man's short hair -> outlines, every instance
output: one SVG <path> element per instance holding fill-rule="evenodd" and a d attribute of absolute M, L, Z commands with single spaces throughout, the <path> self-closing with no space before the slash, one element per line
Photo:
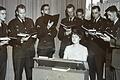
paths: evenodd
<path fill-rule="evenodd" d="M 113 5 L 109 7 L 104 11 L 106 12 L 110 11 L 111 12 L 118 12 L 118 10 L 115 5 Z"/>
<path fill-rule="evenodd" d="M 17 5 L 15 12 L 15 15 L 17 18 L 18 14 L 16 12 L 17 12 L 19 8 L 23 9 L 27 10 L 26 9 L 25 5 L 21 4 Z"/>
<path fill-rule="evenodd" d="M 101 11 L 101 10 L 99 6 L 94 6 L 93 5 L 92 10 L 97 9 L 99 10 L 97 11 Z"/>
<path fill-rule="evenodd" d="M 76 10 L 76 14 L 79 12 L 81 12 L 83 15 L 84 13 L 83 9 L 80 8 Z"/>
<path fill-rule="evenodd" d="M 20 4 L 18 5 L 17 5 L 16 10 L 17 12 L 19 8 L 24 9 L 26 9 L 25 5 L 21 4 Z"/>
<path fill-rule="evenodd" d="M 68 4 L 66 7 L 65 13 L 66 17 L 70 17 L 69 16 L 67 12 L 68 7 L 69 8 L 73 8 L 75 11 L 75 8 L 73 4 Z"/>
<path fill-rule="evenodd" d="M 0 7 L 0 12 L 2 10 L 6 10 L 6 8 L 1 6 Z"/>
<path fill-rule="evenodd" d="M 43 4 L 41 7 L 41 11 L 45 9 L 43 8 L 47 6 L 49 7 L 49 4 Z M 41 14 L 43 15 L 42 11 Z"/>
<path fill-rule="evenodd" d="M 44 7 L 47 6 L 49 7 L 49 4 L 45 4 L 41 6 L 41 11 L 44 10 Z"/>
<path fill-rule="evenodd" d="M 74 7 L 73 8 L 75 11 L 75 8 L 73 4 L 68 4 L 66 7 L 66 9 Z"/>

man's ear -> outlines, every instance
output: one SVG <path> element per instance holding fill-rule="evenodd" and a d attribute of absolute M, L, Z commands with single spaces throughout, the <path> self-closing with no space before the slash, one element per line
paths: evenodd
<path fill-rule="evenodd" d="M 18 15 L 18 11 L 16 11 L 17 16 Z"/>
<path fill-rule="evenodd" d="M 41 13 L 43 14 L 44 12 L 42 9 Z"/>
<path fill-rule="evenodd" d="M 85 15 L 86 14 L 81 15 L 84 17 Z"/>

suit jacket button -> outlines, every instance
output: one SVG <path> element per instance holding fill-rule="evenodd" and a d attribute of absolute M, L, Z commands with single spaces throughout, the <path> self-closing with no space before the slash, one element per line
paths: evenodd
<path fill-rule="evenodd" d="M 46 40 L 42 41 L 45 42 L 46 42 Z"/>

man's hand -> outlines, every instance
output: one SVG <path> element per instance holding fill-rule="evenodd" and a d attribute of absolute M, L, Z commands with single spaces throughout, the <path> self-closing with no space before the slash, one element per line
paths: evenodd
<path fill-rule="evenodd" d="M 30 37 L 31 36 L 26 36 L 28 37 L 22 37 L 21 39 L 21 43 L 23 43 L 23 42 L 28 40 Z"/>
<path fill-rule="evenodd" d="M 71 27 L 70 29 L 66 29 L 66 30 L 65 34 L 68 35 L 72 33 Z"/>
<path fill-rule="evenodd" d="M 94 29 L 89 29 L 88 32 L 88 34 L 93 35 L 93 36 L 96 35 L 96 30 Z"/>
<path fill-rule="evenodd" d="M 100 38 L 107 42 L 110 42 L 111 38 L 106 34 L 105 33 L 103 38 L 103 36 L 99 36 L 102 37 Z"/>
<path fill-rule="evenodd" d="M 9 43 L 7 42 L 9 41 L 1 41 L 0 44 L 0 46 L 2 46 Z"/>
<path fill-rule="evenodd" d="M 53 26 L 54 22 L 50 22 L 50 19 L 48 22 L 47 29 L 51 28 Z"/>

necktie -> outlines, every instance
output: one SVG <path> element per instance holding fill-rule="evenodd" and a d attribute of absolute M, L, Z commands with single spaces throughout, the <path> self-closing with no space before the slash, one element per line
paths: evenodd
<path fill-rule="evenodd" d="M 94 19 L 95 24 L 96 23 L 96 19 Z"/>
<path fill-rule="evenodd" d="M 70 23 L 72 20 L 72 18 L 69 18 Z"/>
<path fill-rule="evenodd" d="M 22 19 L 22 23 L 26 22 L 24 21 L 26 20 Z"/>

